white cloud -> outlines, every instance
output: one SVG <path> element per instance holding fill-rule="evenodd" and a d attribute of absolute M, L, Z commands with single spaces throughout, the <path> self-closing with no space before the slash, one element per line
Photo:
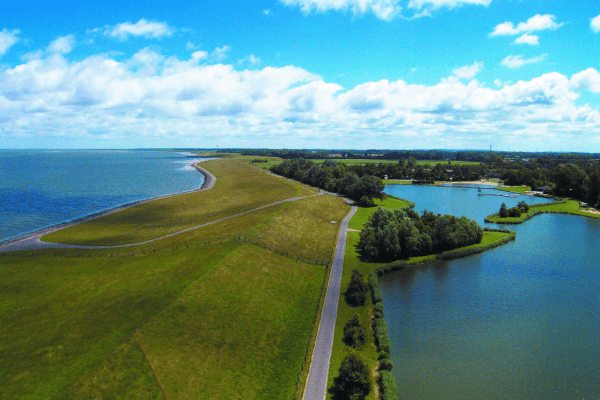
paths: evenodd
<path fill-rule="evenodd" d="M 3 29 L 0 33 L 0 56 L 4 55 L 13 45 L 17 43 L 19 39 L 18 39 L 17 35 L 19 34 L 19 30 L 11 30 Z"/>
<path fill-rule="evenodd" d="M 590 91 L 594 93 L 600 93 L 600 74 L 596 69 L 590 68 L 579 73 L 575 74 L 571 77 L 571 83 L 574 89 L 581 90 L 586 90 Z"/>
<path fill-rule="evenodd" d="M 287 6 L 297 6 L 305 13 L 335 11 L 345 12 L 350 11 L 354 15 L 363 15 L 366 13 L 373 13 L 377 18 L 388 21 L 400 16 L 403 9 L 402 0 L 279 0 Z M 467 5 L 479 5 L 488 6 L 492 0 L 409 0 L 406 8 L 416 12 L 409 18 L 417 18 L 432 15 L 432 11 L 444 8 L 452 9 Z"/>
<path fill-rule="evenodd" d="M 270 9 L 265 9 L 261 12 L 265 15 L 269 15 L 270 13 Z"/>
<path fill-rule="evenodd" d="M 483 68 L 483 62 L 474 62 L 474 64 L 467 66 L 460 67 L 453 70 L 453 74 L 457 77 L 463 79 L 471 79 L 475 77 Z"/>
<path fill-rule="evenodd" d="M 399 146 L 467 147 L 483 135 L 494 136 L 502 135 L 503 139 L 533 140 L 541 134 L 579 135 L 590 143 L 600 136 L 600 114 L 590 106 L 578 106 L 576 102 L 581 91 L 600 93 L 600 73 L 592 68 L 569 77 L 555 72 L 513 84 L 496 81 L 491 88 L 474 80 L 464 83 L 456 78 L 472 76 L 484 66 L 479 63 L 455 69 L 455 79 L 445 79 L 435 85 L 419 85 L 400 80 L 363 83 L 347 90 L 301 68 L 290 66 L 239 70 L 228 64 L 197 63 L 201 60 L 210 61 L 211 55 L 204 51 L 195 51 L 187 61 L 164 55 L 149 47 L 139 51 L 127 59 L 116 59 L 107 54 L 96 55 L 80 60 L 69 60 L 62 54 L 45 54 L 0 72 L 0 140 L 7 140 L 10 135 L 22 137 L 67 137 L 76 141 L 84 137 L 101 137 L 110 140 L 129 138 L 150 143 L 161 138 L 182 145 L 211 136 L 220 140 L 257 146 L 284 140 L 314 140 L 314 144 L 339 142 L 338 147 L 352 146 L 366 141 Z"/>
<path fill-rule="evenodd" d="M 51 42 L 47 50 L 52 53 L 56 53 L 67 54 L 71 52 L 75 44 L 75 39 L 73 35 L 66 35 L 68 36 L 61 37 Z"/>
<path fill-rule="evenodd" d="M 305 13 L 315 12 L 340 11 L 345 12 L 349 10 L 355 15 L 362 15 L 368 12 L 372 12 L 376 17 L 385 20 L 390 20 L 399 15 L 402 8 L 400 5 L 400 0 L 279 0 L 284 4 L 290 6 L 298 6 Z"/>
<path fill-rule="evenodd" d="M 435 10 L 443 8 L 457 8 L 466 5 L 474 5 L 489 6 L 493 0 L 410 0 L 408 4 L 408 8 L 417 9 L 430 9 Z"/>
<path fill-rule="evenodd" d="M 520 44 L 537 45 L 539 44 L 539 40 L 538 36 L 534 35 L 530 35 L 526 33 L 521 36 L 515 40 L 515 44 Z"/>
<path fill-rule="evenodd" d="M 530 64 L 538 63 L 543 61 L 547 57 L 546 53 L 539 56 L 526 59 L 523 58 L 523 55 L 511 55 L 502 60 L 501 64 L 509 68 L 513 69 L 517 69 L 525 65 Z"/>
<path fill-rule="evenodd" d="M 600 15 L 599 15 L 590 20 L 590 26 L 592 30 L 596 33 L 600 32 Z"/>
<path fill-rule="evenodd" d="M 564 24 L 562 23 L 558 24 L 554 15 L 550 14 L 542 15 L 538 14 L 528 19 L 526 22 L 521 22 L 515 27 L 512 22 L 505 22 L 496 26 L 493 32 L 489 34 L 490 37 L 497 36 L 506 36 L 517 35 L 522 33 L 546 30 L 555 30 Z"/>
<path fill-rule="evenodd" d="M 105 35 L 111 37 L 116 38 L 120 40 L 124 40 L 132 36 L 150 38 L 158 38 L 171 36 L 174 31 L 166 22 L 160 22 L 148 21 L 143 18 L 134 24 L 130 22 L 121 23 L 114 26 L 109 26 L 105 27 L 104 32 Z"/>
<path fill-rule="evenodd" d="M 229 52 L 231 48 L 231 47 L 226 45 L 222 47 L 217 47 L 210 56 L 211 59 L 215 61 L 219 62 L 227 58 Z"/>
<path fill-rule="evenodd" d="M 494 85 L 496 85 L 498 87 L 502 87 L 503 83 L 498 79 L 496 79 L 493 81 Z"/>
<path fill-rule="evenodd" d="M 249 54 L 251 55 L 245 57 L 242 59 L 238 61 L 238 65 L 248 64 L 254 66 L 255 66 L 261 63 L 260 57 L 254 56 L 253 54 Z"/>

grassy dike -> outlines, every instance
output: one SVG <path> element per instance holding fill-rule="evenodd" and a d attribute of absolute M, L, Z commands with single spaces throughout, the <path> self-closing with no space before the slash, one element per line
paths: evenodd
<path fill-rule="evenodd" d="M 501 218 L 498 213 L 491 214 L 485 218 L 485 222 L 489 223 L 506 224 L 511 225 L 520 224 L 538 215 L 546 213 L 565 214 L 576 215 L 596 219 L 600 219 L 600 214 L 595 214 L 583 211 L 581 209 L 578 201 L 565 199 L 550 203 L 535 205 L 531 205 L 527 213 L 522 213 L 520 218 L 509 217 L 505 218 Z"/>
<path fill-rule="evenodd" d="M 328 389 L 332 387 L 334 378 L 337 377 L 339 368 L 348 348 L 343 342 L 343 329 L 346 323 L 356 314 L 369 333 L 366 342 L 360 351 L 372 373 L 372 391 L 366 398 L 372 400 L 381 399 L 396 399 L 397 391 L 396 384 L 392 374 L 386 371 L 378 371 L 379 363 L 378 359 L 379 351 L 385 350 L 389 352 L 390 343 L 384 318 L 378 318 L 377 329 L 372 328 L 374 319 L 384 312 L 381 294 L 379 290 L 378 277 L 390 272 L 433 261 L 437 259 L 445 260 L 458 258 L 482 252 L 497 247 L 514 240 L 516 236 L 514 232 L 506 230 L 494 230 L 486 229 L 481 243 L 435 255 L 413 257 L 407 260 L 389 263 L 380 263 L 364 262 L 360 260 L 356 247 L 360 238 L 359 232 L 348 232 L 342 281 L 342 290 L 340 295 L 332 355 L 328 380 Z M 350 280 L 351 274 L 355 268 L 360 271 L 368 282 L 371 289 L 364 307 L 350 307 L 345 301 L 343 294 Z M 349 224 L 349 229 L 360 230 L 377 207 L 360 208 Z M 413 207 L 414 203 L 393 197 L 388 195 L 384 201 L 376 201 L 377 206 L 392 209 Z M 327 399 L 333 398 L 328 392 Z"/>
<path fill-rule="evenodd" d="M 270 207 L 185 233 L 131 248 L 87 250 L 67 249 L 41 250 L 0 254 L 0 399 L 292 399 L 302 392 L 302 375 L 310 352 L 307 346 L 315 328 L 315 318 L 328 271 L 326 265 L 314 264 L 315 260 L 329 260 L 341 220 L 350 208 L 335 196 L 321 195 Z M 156 222 L 153 235 L 184 225 L 183 213 L 196 222 L 252 208 L 268 199 L 314 193 L 312 188 L 265 174 L 234 160 L 219 160 L 202 164 L 239 198 L 227 199 L 223 191 L 216 189 L 160 200 L 160 216 L 130 208 L 121 219 L 117 213 L 107 220 L 75 227 L 63 237 L 85 241 L 92 224 L 96 242 L 122 239 L 124 226 L 132 230 L 125 236 L 127 240 L 150 235 L 140 229 Z M 181 211 L 178 207 L 202 201 L 193 210 Z M 211 191 L 220 201 L 210 198 Z"/>

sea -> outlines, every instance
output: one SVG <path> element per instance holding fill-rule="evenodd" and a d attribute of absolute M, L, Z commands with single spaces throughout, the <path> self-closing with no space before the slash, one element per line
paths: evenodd
<path fill-rule="evenodd" d="M 0 242 L 12 239 L 31 232 L 133 202 L 164 195 L 179 193 L 200 188 L 204 181 L 204 176 L 192 167 L 192 163 L 202 160 L 184 152 L 143 150 L 0 150 Z"/>

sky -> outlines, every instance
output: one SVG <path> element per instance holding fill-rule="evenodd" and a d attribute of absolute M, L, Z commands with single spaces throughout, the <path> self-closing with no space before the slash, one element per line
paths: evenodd
<path fill-rule="evenodd" d="M 594 0 L 214 0 L 168 2 L 145 0 L 86 2 L 66 0 L 61 2 L 24 0 L 5 4 L 0 22 L 0 148 L 200 148 L 231 147 L 385 149 L 473 149 L 600 152 L 600 2 Z"/>

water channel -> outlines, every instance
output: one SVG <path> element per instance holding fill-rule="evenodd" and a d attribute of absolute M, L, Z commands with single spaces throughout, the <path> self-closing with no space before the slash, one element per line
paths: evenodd
<path fill-rule="evenodd" d="M 401 399 L 598 399 L 600 391 L 600 221 L 576 216 L 544 214 L 521 225 L 507 227 L 518 232 L 516 242 L 475 256 L 448 262 L 442 262 L 389 274 L 380 278 L 389 333 L 392 341 L 392 361 Z M 513 198 L 478 196 L 477 189 L 459 189 L 399 185 L 386 187 L 387 193 L 416 202 L 416 209 L 467 216 L 482 224 L 485 216 L 498 210 L 502 201 L 511 206 L 522 200 L 534 203 L 548 200 L 523 196 Z"/>

